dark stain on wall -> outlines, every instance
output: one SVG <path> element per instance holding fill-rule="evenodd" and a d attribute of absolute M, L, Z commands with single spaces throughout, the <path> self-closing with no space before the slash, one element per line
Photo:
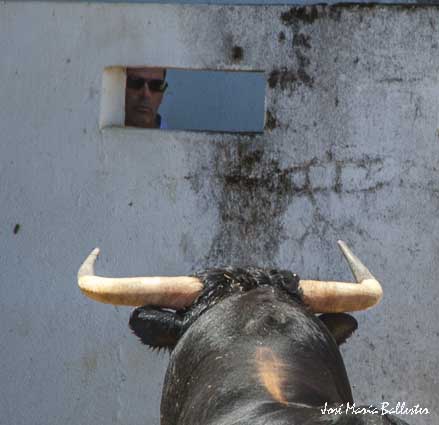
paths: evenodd
<path fill-rule="evenodd" d="M 390 183 L 374 178 L 374 170 L 382 168 L 382 159 L 366 157 L 358 159 L 335 159 L 331 152 L 323 153 L 321 158 L 314 157 L 306 161 L 285 166 L 280 159 L 285 156 L 263 138 L 252 139 L 243 136 L 239 142 L 218 141 L 213 145 L 209 162 L 202 165 L 192 174 L 185 177 L 208 208 L 214 207 L 218 212 L 218 222 L 211 246 L 205 257 L 196 267 L 208 267 L 224 265 L 258 265 L 268 267 L 276 267 L 276 259 L 282 242 L 293 233 L 294 229 L 284 229 L 284 218 L 288 208 L 297 199 L 306 197 L 312 209 L 311 218 L 312 224 L 305 234 L 298 237 L 301 243 L 311 234 L 321 234 L 321 228 L 330 228 L 332 224 L 318 206 L 317 196 L 325 196 L 332 193 L 341 196 L 352 194 L 378 192 Z M 354 189 L 349 177 L 356 168 L 366 170 L 364 180 Z M 343 182 L 343 170 L 346 166 L 348 168 L 345 188 Z M 314 177 L 323 169 L 323 178 Z"/>
<path fill-rule="evenodd" d="M 233 61 L 238 62 L 242 60 L 244 55 L 244 51 L 242 47 L 235 45 L 232 49 L 232 57 Z"/>
<path fill-rule="evenodd" d="M 244 58 L 244 48 L 237 43 L 235 39 L 236 38 L 234 34 L 228 32 L 224 33 L 222 38 L 223 42 L 224 52 L 228 62 L 231 63 L 237 63 L 241 62 Z"/>
<path fill-rule="evenodd" d="M 280 20 L 283 25 L 288 26 L 296 27 L 301 24 L 309 25 L 320 19 L 328 17 L 335 21 L 339 21 L 344 10 L 361 11 L 370 10 L 373 14 L 375 10 L 392 8 L 411 12 L 411 11 L 415 12 L 421 8 L 428 8 L 432 4 L 437 4 L 437 0 L 426 0 L 424 1 L 418 1 L 418 4 L 381 4 L 370 2 L 372 3 L 341 3 L 334 5 L 327 5 L 323 4 L 306 6 L 294 6 L 280 14 Z M 363 11 L 359 18 L 362 21 L 364 13 Z"/>
<path fill-rule="evenodd" d="M 303 47 L 308 49 L 311 48 L 310 40 L 310 36 L 306 34 L 300 33 L 296 34 L 295 34 L 293 38 L 293 46 L 296 47 Z"/>
<path fill-rule="evenodd" d="M 277 121 L 275 117 L 271 111 L 267 109 L 266 113 L 265 128 L 268 130 L 273 130 L 277 125 Z"/>
<path fill-rule="evenodd" d="M 306 53 L 312 48 L 311 41 L 311 36 L 302 29 L 299 21 L 295 20 L 289 24 L 292 35 L 292 57 L 295 58 L 295 63 L 286 67 L 280 68 L 274 68 L 269 75 L 268 84 L 270 88 L 274 88 L 278 86 L 283 90 L 287 89 L 294 90 L 297 84 L 302 84 L 308 87 L 313 87 L 314 83 L 314 79 L 311 73 L 311 61 Z M 300 12 L 298 16 L 305 16 L 309 13 L 313 15 L 315 8 L 305 8 L 306 12 Z M 302 9 L 304 8 L 292 8 L 292 10 Z M 286 37 L 284 32 L 282 32 L 284 39 Z"/>
<path fill-rule="evenodd" d="M 264 142 L 249 142 L 243 141 L 236 144 L 220 143 L 216 144 L 213 164 L 214 170 L 214 178 L 211 182 L 217 187 L 212 188 L 216 195 L 220 225 L 210 250 L 205 259 L 206 265 L 231 264 L 251 264 L 258 260 L 267 266 L 272 266 L 282 240 L 282 218 L 291 200 L 291 196 L 294 191 L 291 180 L 287 172 L 281 168 L 276 153 L 266 151 Z"/>
<path fill-rule="evenodd" d="M 195 267 L 199 268 L 224 265 L 237 265 L 256 264 L 267 267 L 275 266 L 281 246 L 286 238 L 295 238 L 301 243 L 310 236 L 325 237 L 327 229 L 345 230 L 355 225 L 346 220 L 334 223 L 325 208 L 325 201 L 341 197 L 374 194 L 392 183 L 384 180 L 379 170 L 383 163 L 383 159 L 364 156 L 360 158 L 341 158 L 330 151 L 312 154 L 304 160 L 306 150 L 291 148 L 292 144 L 299 146 L 303 140 L 291 140 L 290 146 L 271 140 L 271 131 L 282 126 L 277 99 L 289 95 L 298 87 L 313 88 L 317 83 L 313 80 L 321 73 L 317 71 L 319 36 L 314 27 L 320 24 L 319 19 L 338 19 L 345 8 L 336 9 L 324 6 L 286 7 L 280 17 L 283 26 L 272 34 L 285 55 L 268 72 L 267 82 L 270 89 L 286 90 L 286 93 L 271 93 L 272 100 L 266 112 L 265 134 L 252 137 L 243 134 L 239 139 L 219 138 L 207 147 L 200 148 L 200 159 L 196 161 L 196 168 L 184 177 L 198 196 L 200 209 L 217 213 L 210 247 L 205 256 Z M 244 50 L 240 45 L 244 42 L 231 33 L 225 32 L 223 36 L 223 52 L 229 62 L 238 61 L 244 57 Z M 285 228 L 286 214 L 290 218 L 302 214 L 294 209 L 306 207 L 306 223 L 300 232 Z M 331 105 L 338 107 L 341 101 L 335 92 Z M 291 129 L 286 137 L 299 137 L 299 133 Z M 294 152 L 300 152 L 300 159 L 294 158 Z M 289 161 L 285 162 L 287 156 L 282 149 L 287 149 Z M 354 55 L 351 60 L 361 62 Z M 364 230 L 357 228 L 358 233 Z"/>
<path fill-rule="evenodd" d="M 285 25 L 292 25 L 298 22 L 301 22 L 306 24 L 310 24 L 314 22 L 319 16 L 319 14 L 317 6 L 302 6 L 300 7 L 293 7 L 286 11 L 281 14 L 281 22 Z"/>
<path fill-rule="evenodd" d="M 273 69 L 269 75 L 268 82 L 269 87 L 273 89 L 279 86 L 283 90 L 290 88 L 294 88 L 297 83 L 312 87 L 314 83 L 314 78 L 309 75 L 307 69 L 308 64 L 309 66 L 309 59 L 299 53 L 298 52 L 299 61 L 299 65 L 297 70 L 293 70 L 285 68 L 279 69 Z"/>
<path fill-rule="evenodd" d="M 268 79 L 268 83 L 269 87 L 273 89 L 278 86 L 282 89 L 287 89 L 285 88 L 291 87 L 291 85 L 299 80 L 298 73 L 291 70 L 284 68 L 280 69 L 282 70 L 276 69 L 272 70 L 270 74 Z"/>

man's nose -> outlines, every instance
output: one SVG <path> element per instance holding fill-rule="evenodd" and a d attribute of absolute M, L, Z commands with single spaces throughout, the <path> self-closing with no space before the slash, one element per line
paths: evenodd
<path fill-rule="evenodd" d="M 141 92 L 143 97 L 151 97 L 151 92 L 150 90 L 147 82 L 145 82 L 142 87 Z"/>

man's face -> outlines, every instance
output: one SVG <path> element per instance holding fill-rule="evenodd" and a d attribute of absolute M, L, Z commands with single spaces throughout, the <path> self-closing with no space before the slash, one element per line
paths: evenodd
<path fill-rule="evenodd" d="M 164 80 L 164 68 L 126 68 L 127 78 L 125 102 L 125 125 L 130 126 L 146 128 L 157 128 L 157 112 L 162 101 L 163 96 L 163 92 L 155 90 L 154 89 L 158 82 L 156 81 L 148 85 L 147 83 L 142 84 L 142 79 L 150 81 L 153 80 Z"/>

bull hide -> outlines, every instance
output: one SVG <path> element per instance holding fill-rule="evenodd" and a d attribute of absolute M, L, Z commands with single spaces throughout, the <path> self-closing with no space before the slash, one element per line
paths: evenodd
<path fill-rule="evenodd" d="M 356 320 L 348 314 L 327 314 L 316 316 L 308 310 L 301 300 L 298 276 L 289 272 L 258 269 L 212 269 L 198 275 L 205 287 L 200 297 L 189 307 L 178 311 L 149 306 L 134 309 L 130 319 L 130 327 L 143 343 L 153 348 L 164 348 L 172 351 L 165 379 L 161 404 L 161 425 L 330 425 L 403 425 L 407 423 L 391 415 L 383 415 L 367 406 L 365 414 L 328 413 L 326 409 L 342 407 L 340 411 L 353 404 L 352 392 L 338 345 L 346 340 L 356 328 Z"/>

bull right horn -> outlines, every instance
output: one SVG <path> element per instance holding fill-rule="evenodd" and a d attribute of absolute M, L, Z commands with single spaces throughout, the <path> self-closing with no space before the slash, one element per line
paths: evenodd
<path fill-rule="evenodd" d="M 111 278 L 96 276 L 94 272 L 94 264 L 99 253 L 99 249 L 95 248 L 89 255 L 83 263 L 78 272 L 78 284 L 82 292 L 90 298 L 103 303 L 132 306 L 150 305 L 165 308 L 169 308 L 178 310 L 188 306 L 193 303 L 200 293 L 203 288 L 201 281 L 195 277 L 185 276 L 167 277 L 169 276 L 151 277 L 143 277 Z"/>
<path fill-rule="evenodd" d="M 357 283 L 326 281 L 304 280 L 300 280 L 299 286 L 302 293 L 302 301 L 315 313 L 334 313 L 358 311 L 368 309 L 379 303 L 382 297 L 383 292 L 380 284 L 363 264 L 352 252 L 342 240 L 337 242 L 349 265 Z"/>

